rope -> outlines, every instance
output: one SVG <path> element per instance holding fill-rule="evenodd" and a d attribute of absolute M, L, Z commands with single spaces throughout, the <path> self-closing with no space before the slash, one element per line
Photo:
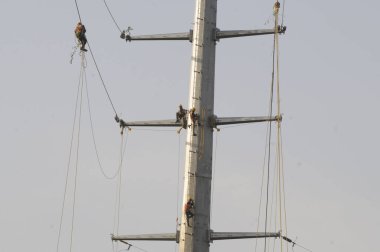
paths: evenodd
<path fill-rule="evenodd" d="M 270 130 L 269 124 L 268 122 L 268 124 L 266 134 L 266 140 L 263 164 L 262 169 L 261 187 L 260 194 L 259 206 L 258 215 L 257 219 L 258 221 L 256 232 L 258 232 L 259 231 L 260 223 L 261 212 L 262 200 L 264 184 L 265 171 L 268 145 L 270 144 L 270 142 L 268 138 L 269 128 Z M 255 252 L 257 251 L 258 239 L 255 239 Z"/>
<path fill-rule="evenodd" d="M 299 247 L 307 251 L 312 252 L 312 250 L 311 250 L 296 243 L 294 243 L 294 245 Z"/>
<path fill-rule="evenodd" d="M 287 216 L 285 200 L 285 185 L 284 172 L 282 172 L 282 187 L 283 197 L 284 213 L 285 223 L 285 236 L 289 235 L 288 234 L 287 225 Z M 280 141 L 281 139 L 280 146 L 281 160 L 281 164 L 283 164 L 283 156 L 282 139 L 282 131 L 280 127 Z M 287 250 L 288 252 L 288 247 Z M 282 168 L 283 170 L 283 167 Z"/>
<path fill-rule="evenodd" d="M 268 147 L 268 156 L 267 175 L 266 196 L 265 220 L 265 235 L 267 232 L 268 212 L 269 192 L 270 171 L 271 150 L 270 139 L 271 141 L 272 129 L 272 121 L 269 121 L 269 126 Z M 269 114 L 272 115 L 273 111 L 273 101 L 274 85 L 274 81 L 275 61 L 275 37 L 274 40 L 273 50 L 272 63 L 272 79 L 271 83 L 270 100 L 270 105 Z M 266 251 L 267 243 L 267 239 L 265 236 L 264 241 L 264 252 Z"/>
<path fill-rule="evenodd" d="M 134 248 L 141 251 L 145 252 L 149 252 L 147 250 L 143 249 L 132 244 L 127 242 L 122 242 L 124 243 L 129 246 L 128 247 L 127 249 L 120 250 L 117 252 L 128 251 L 130 250 L 130 248 Z"/>
<path fill-rule="evenodd" d="M 212 226 L 213 208 L 214 196 L 215 187 L 216 171 L 217 154 L 218 142 L 218 131 L 216 131 L 215 138 L 215 145 L 214 152 L 213 157 L 214 155 L 213 161 L 214 159 L 212 170 L 212 188 L 211 201 L 211 205 L 210 222 L 210 226 Z"/>
<path fill-rule="evenodd" d="M 283 228 L 282 213 L 282 195 L 283 191 L 280 191 L 284 188 L 280 185 L 282 184 L 283 170 L 282 158 L 281 147 L 281 123 L 280 119 L 278 119 L 277 124 L 277 153 L 278 175 L 278 186 L 279 208 L 279 214 L 280 230 L 284 229 Z M 279 74 L 279 53 L 278 30 L 278 16 L 280 5 L 278 1 L 275 4 L 275 39 L 276 61 L 276 75 L 277 97 L 277 119 L 280 118 L 281 111 L 280 108 L 280 97 Z M 281 252 L 283 251 L 283 238 L 280 242 L 281 246 Z"/>
<path fill-rule="evenodd" d="M 267 158 L 267 155 L 269 152 L 268 162 L 268 166 L 269 166 L 270 158 L 270 153 L 271 131 L 271 127 L 272 123 L 271 121 L 266 125 L 268 125 L 266 133 L 266 142 L 262 172 L 262 177 L 260 194 L 259 209 L 258 219 L 257 232 L 259 231 L 260 222 L 261 210 L 262 198 L 265 173 L 265 166 Z M 273 44 L 272 63 L 272 75 L 271 86 L 270 95 L 269 110 L 268 117 L 272 116 L 273 106 L 273 96 L 274 84 L 274 80 L 275 52 L 275 39 Z M 223 127 L 223 129 L 233 127 L 237 127 L 241 125 L 235 125 L 231 126 Z M 255 250 L 256 251 L 257 251 L 258 239 L 256 239 Z M 268 177 L 269 175 L 269 167 L 268 168 Z M 269 180 L 269 176 L 268 179 L 267 184 Z M 268 200 L 268 195 L 267 197 L 267 202 Z M 272 203 L 273 201 L 273 196 L 272 198 Z M 268 192 L 268 187 L 267 190 Z M 272 205 L 271 208 L 272 210 Z M 268 149 L 268 153 L 267 152 Z"/>
<path fill-rule="evenodd" d="M 177 184 L 176 201 L 176 230 L 178 229 L 179 223 L 179 194 L 180 188 L 179 190 L 180 184 L 180 163 L 181 145 L 181 136 L 182 135 L 178 134 L 178 146 L 177 163 Z M 178 250 L 177 249 L 178 245 L 176 242 L 174 245 L 174 251 Z"/>
<path fill-rule="evenodd" d="M 89 97 L 88 86 L 87 82 L 86 71 L 84 76 L 85 78 L 85 83 L 87 98 L 88 109 L 90 122 L 92 137 L 95 151 L 99 168 L 101 172 L 104 177 L 105 178 L 109 180 L 113 180 L 118 174 L 122 166 L 120 164 L 116 171 L 112 176 L 107 175 L 100 160 L 98 149 L 97 147 L 93 124 L 91 109 L 91 106 Z M 124 158 L 126 147 L 127 141 L 127 137 L 125 143 L 123 150 L 122 159 Z"/>
<path fill-rule="evenodd" d="M 78 103 L 79 98 L 79 94 L 81 83 L 82 69 L 81 67 L 80 75 L 78 83 L 76 99 L 74 115 L 70 144 L 69 152 L 68 165 L 67 163 L 66 175 L 64 191 L 63 201 L 61 211 L 60 221 L 59 228 L 57 244 L 56 249 L 57 252 L 59 251 L 59 246 L 61 234 L 63 218 L 63 214 L 64 212 L 66 195 L 67 193 L 68 179 L 70 167 L 72 150 L 73 144 L 74 135 L 76 122 Z"/>
<path fill-rule="evenodd" d="M 272 221 L 273 211 L 274 213 L 274 230 L 277 230 L 277 218 L 278 200 L 278 190 L 279 186 L 277 182 L 279 177 L 278 163 L 277 161 L 279 160 L 275 159 L 275 166 L 273 180 L 272 185 L 273 183 L 272 194 L 271 210 L 270 217 L 270 226 L 272 226 Z M 275 251 L 276 244 L 276 240 L 273 240 L 273 252 Z"/>
<path fill-rule="evenodd" d="M 73 195 L 72 216 L 71 226 L 70 245 L 70 252 L 72 251 L 73 238 L 74 228 L 75 213 L 76 193 L 77 183 L 78 167 L 79 155 L 80 137 L 81 123 L 82 105 L 83 84 L 84 58 L 84 54 L 82 54 L 82 79 L 81 83 L 80 100 L 79 108 L 78 129 L 77 140 L 76 161 L 75 166 L 74 187 Z"/>
<path fill-rule="evenodd" d="M 285 236 L 280 237 L 283 239 L 281 240 L 284 240 L 288 242 L 288 244 L 291 243 L 292 245 L 292 247 L 297 246 L 307 251 L 311 252 L 313 251 L 309 249 L 300 245 L 294 241 L 293 241 L 289 238 Z M 293 250 L 294 252 L 294 249 Z"/>
<path fill-rule="evenodd" d="M 122 170 L 120 170 L 119 175 L 119 179 L 118 186 L 119 184 L 118 193 L 118 203 L 117 220 L 117 227 L 116 232 L 117 236 L 119 234 L 120 218 L 120 212 L 121 200 L 121 196 L 122 180 Z M 120 166 L 122 166 L 122 158 L 120 161 Z M 120 153 L 121 155 L 122 157 L 122 153 Z M 121 148 L 122 148 L 122 146 L 121 144 Z M 122 151 L 122 150 L 123 149 L 119 150 Z M 122 143 L 123 141 L 121 143 L 122 145 Z"/>
<path fill-rule="evenodd" d="M 120 32 L 121 34 L 122 32 L 122 31 L 116 21 L 111 12 L 109 7 L 108 6 L 106 2 L 106 0 L 103 1 L 112 19 L 117 28 Z"/>
<path fill-rule="evenodd" d="M 198 159 L 199 159 L 203 158 L 204 150 L 204 127 L 205 123 L 204 120 L 206 112 L 204 108 L 202 109 L 201 107 L 200 112 L 200 117 L 198 120 L 197 125 L 198 123 L 197 129 L 198 127 L 198 134 L 200 134 L 199 142 L 198 147 L 198 154 L 199 152 Z M 194 121 L 193 125 L 194 123 L 193 128 L 194 126 L 193 130 L 195 130 L 195 122 Z"/>
<path fill-rule="evenodd" d="M 80 44 L 77 40 L 76 43 L 77 43 L 75 47 L 74 45 L 72 48 L 73 50 L 70 56 L 70 63 L 71 65 L 74 59 L 74 55 L 75 55 L 77 50 L 80 46 Z"/>
<path fill-rule="evenodd" d="M 283 0 L 282 11 L 282 17 L 281 26 L 283 26 L 284 20 L 285 10 L 285 6 L 286 0 Z"/>
<path fill-rule="evenodd" d="M 269 151 L 270 153 L 270 138 L 269 133 L 271 129 L 271 123 L 268 122 L 267 127 L 266 136 L 264 157 L 262 170 L 261 183 L 260 195 L 259 208 L 259 213 L 257 219 L 257 225 L 256 232 L 259 232 L 260 225 L 261 209 L 261 208 L 263 193 L 265 173 L 265 169 L 267 160 L 267 155 Z M 272 85 L 270 97 L 270 102 L 269 106 L 270 108 L 272 103 L 273 97 L 273 87 Z M 255 251 L 257 251 L 258 239 L 255 239 Z M 270 161 L 268 157 L 268 159 L 268 164 Z M 267 116 L 271 116 L 271 112 L 270 114 Z"/>
<path fill-rule="evenodd" d="M 116 197 L 115 203 L 114 218 L 114 222 L 113 233 L 116 233 L 117 236 L 119 232 L 120 217 L 120 213 L 121 197 L 121 193 L 122 173 L 122 169 L 119 169 L 118 176 L 119 174 L 119 178 L 117 186 Z M 121 136 L 120 157 L 120 167 L 122 167 L 123 155 L 123 133 Z M 118 250 L 118 243 L 116 243 L 116 250 Z"/>

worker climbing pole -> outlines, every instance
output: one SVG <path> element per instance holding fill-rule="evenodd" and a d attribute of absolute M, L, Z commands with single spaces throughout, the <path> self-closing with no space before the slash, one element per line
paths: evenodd
<path fill-rule="evenodd" d="M 191 220 L 194 216 L 194 211 L 193 213 L 195 205 L 195 204 L 193 199 L 191 197 L 187 202 L 184 207 L 185 214 L 186 216 L 187 224 L 189 227 L 193 227 L 190 224 L 190 218 Z"/>
<path fill-rule="evenodd" d="M 193 136 L 197 136 L 197 134 L 195 132 L 195 127 L 199 125 L 199 121 L 200 117 L 199 114 L 195 113 L 196 110 L 194 106 L 192 109 L 190 109 L 189 113 L 191 121 L 191 125 L 193 133 Z"/>

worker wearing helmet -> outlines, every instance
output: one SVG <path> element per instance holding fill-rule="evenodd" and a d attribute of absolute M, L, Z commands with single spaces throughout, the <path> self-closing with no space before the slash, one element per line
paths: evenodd
<path fill-rule="evenodd" d="M 192 217 L 193 219 L 194 213 L 193 214 L 194 204 L 194 200 L 190 198 L 186 204 L 185 205 L 184 209 L 187 221 L 187 224 L 190 228 L 191 226 L 189 222 Z"/>
<path fill-rule="evenodd" d="M 176 122 L 178 122 L 186 116 L 187 110 L 184 109 L 180 103 L 179 108 L 179 109 L 177 113 L 176 114 Z"/>
<path fill-rule="evenodd" d="M 75 34 L 78 40 L 81 44 L 80 50 L 85 51 L 87 51 L 87 49 L 85 49 L 85 46 L 87 42 L 86 35 L 85 37 L 86 30 L 84 25 L 80 22 L 79 21 L 75 29 Z"/>

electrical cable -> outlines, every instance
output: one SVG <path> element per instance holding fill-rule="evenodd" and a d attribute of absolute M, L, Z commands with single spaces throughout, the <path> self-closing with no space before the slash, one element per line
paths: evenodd
<path fill-rule="evenodd" d="M 99 69 L 98 65 L 96 61 L 92 50 L 89 42 L 87 42 L 90 52 L 91 55 L 96 68 L 99 76 L 101 80 L 102 84 L 107 95 L 109 101 L 112 107 L 115 114 L 115 115 L 119 114 L 116 112 L 116 110 L 111 98 L 106 86 L 103 78 Z"/>
<path fill-rule="evenodd" d="M 109 6 L 108 8 L 108 3 L 107 5 L 106 0 L 103 1 L 112 19 L 117 28 L 120 32 L 121 34 L 122 32 L 121 28 L 120 28 L 111 12 Z"/>
<path fill-rule="evenodd" d="M 75 3 L 77 11 L 78 17 L 81 23 L 82 23 L 82 21 L 79 9 L 78 5 L 77 0 L 75 0 Z"/>
<path fill-rule="evenodd" d="M 115 114 L 117 116 L 118 113 L 117 113 L 114 105 L 112 101 L 108 91 L 105 84 L 104 80 L 99 69 L 98 65 L 96 61 L 92 50 L 90 44 L 88 40 L 87 42 L 88 46 L 93 60 L 98 73 L 107 96 Z M 82 24 L 82 21 L 79 8 L 78 5 L 77 0 L 75 0 L 75 2 L 79 19 Z"/>

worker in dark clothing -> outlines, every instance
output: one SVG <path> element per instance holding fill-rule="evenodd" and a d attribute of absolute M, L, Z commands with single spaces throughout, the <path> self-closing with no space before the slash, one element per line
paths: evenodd
<path fill-rule="evenodd" d="M 179 134 L 182 128 L 186 129 L 187 127 L 187 119 L 186 115 L 188 111 L 181 106 L 183 105 L 179 105 L 179 110 L 176 114 L 176 123 L 181 122 L 181 128 L 177 131 Z"/>
<path fill-rule="evenodd" d="M 176 122 L 178 122 L 183 118 L 186 116 L 187 110 L 183 109 L 182 105 L 180 103 L 179 108 L 179 110 L 176 114 Z"/>
<path fill-rule="evenodd" d="M 76 27 L 75 30 L 75 34 L 78 40 L 81 44 L 80 50 L 85 51 L 87 51 L 87 49 L 85 49 L 85 46 L 87 42 L 86 35 L 85 37 L 86 30 L 84 25 L 80 22 L 79 22 Z"/>
<path fill-rule="evenodd" d="M 187 221 L 187 224 L 190 228 L 191 226 L 189 222 L 190 219 L 193 218 L 194 214 L 193 211 L 194 207 L 194 203 L 193 199 L 189 199 L 187 203 L 186 203 L 184 208 Z"/>
<path fill-rule="evenodd" d="M 191 122 L 192 120 L 192 124 L 193 136 L 196 136 L 195 130 L 195 126 L 198 125 L 199 125 L 199 114 L 196 114 L 195 111 L 196 110 L 194 107 L 189 111 Z"/>
<path fill-rule="evenodd" d="M 199 120 L 199 114 L 196 114 L 195 111 L 196 109 L 194 107 L 189 111 L 191 122 L 192 120 L 192 125 L 194 125 L 198 124 Z"/>

